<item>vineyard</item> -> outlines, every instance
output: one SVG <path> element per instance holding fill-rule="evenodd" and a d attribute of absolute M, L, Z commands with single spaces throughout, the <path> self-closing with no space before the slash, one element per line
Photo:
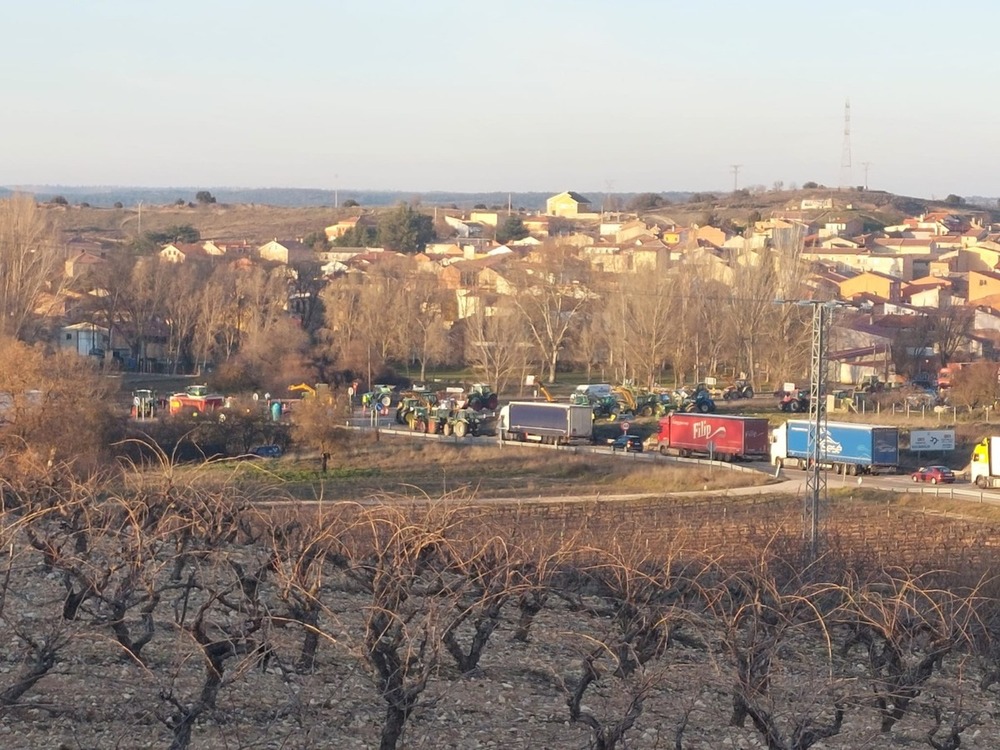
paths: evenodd
<path fill-rule="evenodd" d="M 926 514 L 886 499 L 835 497 L 825 509 L 824 556 L 813 564 L 804 557 L 799 501 L 782 498 L 662 498 L 630 502 L 486 503 L 463 493 L 431 498 L 385 495 L 378 504 L 277 502 L 273 486 L 257 494 L 241 481 L 187 483 L 167 467 L 114 481 L 76 481 L 55 468 L 3 487 L 0 613 L 8 647 L 0 667 L 0 726 L 4 747 L 314 748 L 766 748 L 991 747 L 1000 745 L 994 682 L 1000 673 L 994 569 L 1000 525 Z"/>

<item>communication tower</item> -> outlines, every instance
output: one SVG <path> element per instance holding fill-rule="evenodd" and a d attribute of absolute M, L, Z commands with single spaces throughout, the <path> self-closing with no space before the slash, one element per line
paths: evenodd
<path fill-rule="evenodd" d="M 849 99 L 845 100 L 844 121 L 844 130 L 841 163 L 841 167 L 840 184 L 841 188 L 849 188 L 853 186 L 850 122 L 851 117 Z"/>

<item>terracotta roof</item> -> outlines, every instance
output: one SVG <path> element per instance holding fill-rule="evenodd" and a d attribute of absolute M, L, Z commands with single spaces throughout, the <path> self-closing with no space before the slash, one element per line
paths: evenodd
<path fill-rule="evenodd" d="M 919 286 L 927 288 L 936 286 L 945 287 L 951 287 L 952 283 L 950 280 L 942 277 L 934 276 L 928 276 L 912 280 L 908 286 Z"/>

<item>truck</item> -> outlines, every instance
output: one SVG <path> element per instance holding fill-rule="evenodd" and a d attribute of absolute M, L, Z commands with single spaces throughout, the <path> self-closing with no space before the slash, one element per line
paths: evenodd
<path fill-rule="evenodd" d="M 865 473 L 877 474 L 881 471 L 893 473 L 898 472 L 899 456 L 899 431 L 897 427 L 853 423 L 827 422 L 821 425 L 819 437 L 819 462 L 822 467 L 853 475 Z M 812 459 L 812 447 L 810 443 L 810 431 L 814 428 L 808 420 L 789 420 L 772 431 L 770 452 L 772 465 L 810 468 Z"/>
<path fill-rule="evenodd" d="M 1000 436 L 989 436 L 982 439 L 974 448 L 970 465 L 970 480 L 982 489 L 1000 487 Z"/>
<path fill-rule="evenodd" d="M 593 409 L 588 405 L 557 403 L 525 402 L 510 402 L 501 408 L 497 423 L 497 430 L 501 440 L 516 441 L 532 441 L 547 444 L 564 445 L 576 442 L 593 442 Z"/>
<path fill-rule="evenodd" d="M 696 454 L 705 455 L 725 461 L 748 460 L 768 457 L 768 419 L 726 415 L 711 415 L 675 412 L 662 418 L 659 422 L 659 432 L 656 437 L 656 448 L 663 455 L 670 453 L 686 457 Z"/>

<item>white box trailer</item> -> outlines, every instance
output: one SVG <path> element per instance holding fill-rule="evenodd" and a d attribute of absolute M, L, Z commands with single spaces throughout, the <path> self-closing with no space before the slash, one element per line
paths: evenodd
<path fill-rule="evenodd" d="M 502 440 L 517 441 L 531 441 L 557 445 L 578 442 L 593 442 L 593 412 L 590 406 L 560 403 L 518 402 L 510 402 L 501 408 L 497 424 L 497 430 Z"/>

